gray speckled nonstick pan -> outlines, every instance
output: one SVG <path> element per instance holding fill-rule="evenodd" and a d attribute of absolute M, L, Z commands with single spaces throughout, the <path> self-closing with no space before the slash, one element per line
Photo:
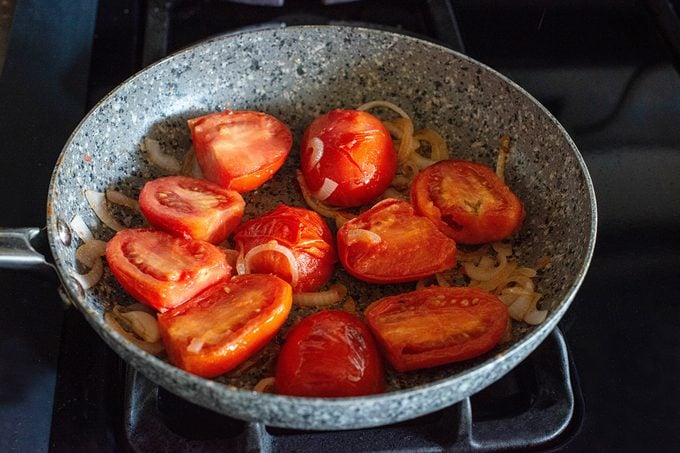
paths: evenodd
<path fill-rule="evenodd" d="M 188 400 L 221 413 L 274 426 L 307 429 L 348 429 L 388 424 L 426 414 L 459 401 L 496 381 L 531 353 L 554 328 L 571 303 L 586 273 L 593 251 L 596 232 L 596 207 L 593 189 L 585 164 L 575 145 L 555 119 L 522 89 L 486 66 L 439 45 L 394 33 L 352 27 L 306 26 L 246 32 L 205 41 L 154 64 L 118 87 L 90 112 L 69 139 L 54 171 L 49 193 L 47 230 L 55 265 L 68 295 L 92 326 L 117 353 L 146 377 Z M 154 138 L 180 159 L 191 144 L 186 119 L 226 108 L 264 111 L 288 123 L 296 138 L 290 158 L 273 180 L 247 196 L 246 218 L 270 209 L 281 202 L 304 206 L 294 179 L 299 141 L 303 131 L 313 118 L 334 108 L 353 108 L 373 99 L 394 102 L 411 115 L 417 127 L 432 127 L 444 136 L 455 158 L 475 160 L 493 167 L 501 135 L 510 135 L 514 146 L 506 171 L 506 180 L 526 205 L 526 222 L 513 243 L 520 262 L 533 263 L 546 254 L 552 261 L 538 281 L 538 290 L 543 293 L 542 306 L 550 310 L 547 319 L 537 327 L 514 323 L 513 339 L 474 361 L 396 376 L 388 392 L 370 397 L 326 399 L 290 397 L 253 392 L 247 382 L 238 388 L 228 377 L 209 380 L 190 375 L 132 345 L 106 325 L 103 314 L 115 303 L 131 302 L 107 269 L 101 282 L 84 292 L 72 277 L 77 270 L 75 255 L 79 240 L 64 241 L 67 226 L 78 213 L 99 239 L 108 240 L 114 233 L 99 221 L 84 198 L 84 191 L 114 188 L 136 198 L 144 181 L 164 174 L 148 162 L 140 146 L 145 137 Z M 366 286 L 354 296 L 361 308 L 381 295 L 403 290 L 402 286 Z"/>

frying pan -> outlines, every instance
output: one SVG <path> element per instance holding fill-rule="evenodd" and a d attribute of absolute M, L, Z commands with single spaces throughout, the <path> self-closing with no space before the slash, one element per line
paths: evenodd
<path fill-rule="evenodd" d="M 551 114 L 520 87 L 485 65 L 437 44 L 393 32 L 342 26 L 302 26 L 237 33 L 214 38 L 179 52 L 143 70 L 110 93 L 81 122 L 64 147 L 53 172 L 47 204 L 47 235 L 53 262 L 67 296 L 108 345 L 146 377 L 174 393 L 197 404 L 234 417 L 278 427 L 319 430 L 364 428 L 397 422 L 429 413 L 458 402 L 499 379 L 531 353 L 551 332 L 570 305 L 586 273 L 595 243 L 597 216 L 593 187 L 583 160 L 572 140 Z M 85 291 L 74 277 L 79 271 L 74 254 L 80 242 L 68 227 L 75 215 L 82 217 L 98 239 L 107 240 L 114 234 L 98 220 L 85 199 L 84 191 L 115 189 L 135 198 L 146 180 L 165 174 L 148 161 L 141 145 L 145 138 L 152 138 L 180 160 L 191 144 L 186 119 L 226 108 L 265 111 L 290 125 L 295 137 L 292 155 L 273 180 L 246 196 L 246 218 L 265 212 L 281 203 L 304 206 L 294 179 L 300 136 L 313 118 L 334 108 L 352 108 L 370 100 L 388 100 L 408 111 L 417 127 L 432 127 L 444 136 L 454 158 L 468 159 L 494 166 L 500 136 L 509 134 L 514 145 L 506 169 L 506 181 L 524 202 L 527 215 L 523 227 L 514 240 L 514 251 L 521 263 L 533 263 L 542 256 L 550 256 L 550 266 L 541 273 L 537 289 L 543 294 L 542 307 L 550 310 L 546 320 L 536 327 L 514 322 L 511 341 L 474 360 L 430 370 L 391 375 L 390 389 L 382 395 L 347 398 L 300 398 L 254 392 L 249 382 L 234 383 L 228 376 L 207 380 L 184 372 L 134 346 L 105 323 L 104 314 L 115 303 L 132 303 L 106 268 L 101 282 Z M 33 254 L 28 239 L 18 231 L 4 231 L 3 242 L 10 241 L 24 258 L 16 261 L 16 267 L 28 267 L 45 262 Z M 360 309 L 380 296 L 406 290 L 404 285 L 357 285 L 354 295 Z M 290 318 L 306 315 L 299 309 Z"/>

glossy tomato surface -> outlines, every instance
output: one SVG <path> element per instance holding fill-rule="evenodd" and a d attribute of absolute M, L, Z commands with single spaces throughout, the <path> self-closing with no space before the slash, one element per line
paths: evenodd
<path fill-rule="evenodd" d="M 229 277 L 232 269 L 227 263 L 224 251 L 207 242 L 177 237 L 162 231 L 146 229 L 125 229 L 117 233 L 107 244 L 106 256 L 110 269 L 123 288 L 137 300 L 162 312 L 182 304 L 209 286 Z"/>
<path fill-rule="evenodd" d="M 379 119 L 369 113 L 361 111 L 336 109 L 315 119 L 308 127 L 304 134 L 301 145 L 301 170 L 307 185 L 316 198 L 330 205 L 345 207 L 365 205 L 375 199 L 387 189 L 395 175 L 397 166 L 397 157 L 391 137 Z"/>
<path fill-rule="evenodd" d="M 187 372 L 205 377 L 214 377 L 233 369 L 269 342 L 287 319 L 292 303 L 292 293 L 290 285 L 277 277 L 270 275 L 242 275 L 214 285 L 179 307 L 157 316 L 162 338 L 171 363 Z"/>
<path fill-rule="evenodd" d="M 456 263 L 456 243 L 446 236 L 427 218 L 415 215 L 413 208 L 408 202 L 394 199 L 386 199 L 343 225 L 337 233 L 338 256 L 345 269 L 360 280 L 371 283 L 392 283 L 414 281 L 454 267 Z"/>
<path fill-rule="evenodd" d="M 151 180 L 145 184 L 139 196 L 139 206 L 146 219 L 153 226 L 179 236 L 207 241 L 215 244 L 224 241 L 240 222 L 244 212 L 245 202 L 238 192 L 226 189 L 210 181 L 181 176 L 169 176 Z"/>
<path fill-rule="evenodd" d="M 504 182 L 489 168 L 481 164 L 460 160 L 444 160 L 429 166 L 416 176 L 411 187 L 411 199 L 417 213 L 429 218 L 448 236 L 463 244 L 479 244 L 502 240 L 510 236 L 520 228 L 525 215 L 522 203 Z"/>
<path fill-rule="evenodd" d="M 317 290 L 328 281 L 332 274 L 337 257 L 332 233 L 325 222 L 316 212 L 303 208 L 280 205 L 271 212 L 243 223 L 237 230 L 234 236 L 236 247 L 242 254 L 248 271 L 254 273 L 273 273 L 292 284 L 294 292 L 305 292 Z M 296 272 L 291 268 L 290 258 L 294 259 Z M 298 276 L 294 282 L 294 272 Z"/>
<path fill-rule="evenodd" d="M 506 306 L 495 296 L 480 289 L 463 287 L 430 287 L 399 295 L 391 296 L 378 300 L 367 307 L 364 313 L 368 323 L 385 356 L 396 370 L 400 372 L 433 367 L 474 358 L 493 349 L 499 342 L 508 328 L 509 318 Z"/>
<path fill-rule="evenodd" d="M 228 111 L 214 113 L 189 120 L 188 124 L 191 131 L 195 155 L 203 174 L 207 179 L 227 188 L 243 193 L 257 188 L 270 179 L 283 164 L 289 153 L 292 146 L 292 135 L 289 127 L 273 116 L 261 112 L 247 111 Z"/>
<path fill-rule="evenodd" d="M 346 312 L 334 310 L 320 311 L 300 321 L 288 334 L 278 358 L 275 379 L 275 391 L 280 394 L 311 397 L 342 397 L 366 395 L 383 392 L 385 388 L 384 373 L 380 356 L 370 332 L 366 325 L 356 316 Z"/>

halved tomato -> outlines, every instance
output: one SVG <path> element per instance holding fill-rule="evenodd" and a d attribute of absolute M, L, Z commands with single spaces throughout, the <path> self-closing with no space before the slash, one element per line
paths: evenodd
<path fill-rule="evenodd" d="M 255 273 L 272 273 L 291 283 L 295 292 L 315 291 L 327 282 L 332 275 L 337 257 L 331 231 L 325 222 L 316 212 L 303 208 L 280 205 L 274 210 L 262 216 L 250 220 L 239 226 L 234 236 L 234 241 L 243 258 L 244 271 Z"/>
<path fill-rule="evenodd" d="M 214 285 L 179 307 L 158 316 L 158 321 L 163 341 L 171 363 L 187 372 L 205 377 L 214 377 L 233 369 L 268 343 L 278 331 L 288 317 L 292 303 L 292 293 L 290 285 L 277 277 L 270 275 L 253 275 L 242 275 Z"/>
<path fill-rule="evenodd" d="M 522 203 L 504 182 L 489 168 L 481 164 L 462 160 L 444 160 L 431 165 L 417 175 L 411 186 L 411 199 L 417 213 L 427 217 L 435 223 L 446 235 L 463 244 L 479 244 L 502 240 L 510 236 L 520 228 L 525 215 Z"/>
<path fill-rule="evenodd" d="M 328 310 L 316 313 L 303 319 L 288 333 L 278 358 L 275 377 L 275 391 L 280 394 L 311 397 L 342 397 L 368 395 L 383 392 L 385 388 L 385 379 L 380 355 L 368 327 L 356 316 L 343 311 Z"/>
<path fill-rule="evenodd" d="M 388 188 L 395 175 L 397 166 L 397 157 L 390 134 L 379 119 L 364 111 L 336 109 L 315 119 L 308 127 L 304 134 L 301 145 L 301 169 L 306 185 L 316 198 L 330 205 L 345 207 L 365 205 L 374 200 Z"/>
<path fill-rule="evenodd" d="M 454 241 L 441 233 L 433 223 L 425 217 L 417 216 L 409 203 L 395 199 L 385 199 L 355 218 L 345 223 L 337 233 L 338 256 L 346 270 L 360 280 L 371 283 L 392 283 L 414 281 L 454 267 L 456 263 L 456 245 Z"/>
<path fill-rule="evenodd" d="M 290 130 L 283 122 L 272 116 L 261 112 L 247 111 L 233 111 L 227 110 L 188 120 L 192 136 L 195 155 L 203 174 L 207 179 L 227 188 L 243 193 L 255 189 L 273 177 L 286 160 L 292 146 L 292 135 Z"/>
<path fill-rule="evenodd" d="M 369 305 L 363 313 L 385 356 L 396 370 L 401 372 L 430 367 L 471 359 L 489 351 L 497 345 L 508 328 L 509 319 L 507 307 L 495 296 L 477 288 L 459 287 L 430 287 L 408 293 L 386 297 Z"/>
<path fill-rule="evenodd" d="M 155 227 L 180 236 L 207 241 L 216 244 L 224 241 L 240 222 L 244 212 L 245 202 L 238 192 L 226 189 L 209 181 L 182 176 L 169 176 L 152 180 L 145 184 L 139 196 L 139 207 L 149 223 Z"/>
<path fill-rule="evenodd" d="M 227 263 L 225 253 L 217 247 L 207 242 L 177 237 L 162 231 L 146 229 L 125 229 L 117 233 L 107 244 L 106 256 L 110 269 L 123 288 L 137 300 L 162 312 L 182 304 L 206 288 L 230 276 L 231 268 Z"/>

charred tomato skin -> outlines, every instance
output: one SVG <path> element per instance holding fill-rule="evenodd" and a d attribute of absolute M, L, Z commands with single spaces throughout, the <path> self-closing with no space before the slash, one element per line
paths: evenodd
<path fill-rule="evenodd" d="M 507 307 L 495 296 L 481 289 L 465 287 L 429 287 L 407 293 L 386 297 L 372 303 L 364 311 L 367 322 L 387 360 L 399 372 L 428 368 L 471 359 L 490 351 L 501 341 L 507 330 L 510 322 Z"/>
<path fill-rule="evenodd" d="M 428 218 L 436 224 L 443 233 L 462 244 L 479 244 L 504 240 L 520 229 L 525 216 L 525 210 L 520 200 L 502 180 L 489 168 L 482 164 L 463 160 L 442 160 L 428 167 L 419 173 L 414 180 L 411 187 L 411 200 L 417 213 Z"/>
<path fill-rule="evenodd" d="M 301 144 L 300 153 L 301 163 L 300 168 L 307 186 L 316 198 L 330 205 L 342 207 L 352 207 L 364 205 L 373 201 L 388 188 L 396 173 L 397 165 L 397 155 L 390 134 L 379 119 L 367 112 L 355 110 L 336 109 L 314 119 L 304 133 Z M 338 184 L 330 194 L 319 196 L 325 184 Z"/>
<path fill-rule="evenodd" d="M 304 318 L 289 331 L 278 358 L 275 377 L 275 393 L 294 396 L 317 397 L 343 397 L 369 395 L 383 392 L 385 388 L 384 370 L 379 352 L 368 328 L 357 316 L 338 310 L 325 310 Z"/>

